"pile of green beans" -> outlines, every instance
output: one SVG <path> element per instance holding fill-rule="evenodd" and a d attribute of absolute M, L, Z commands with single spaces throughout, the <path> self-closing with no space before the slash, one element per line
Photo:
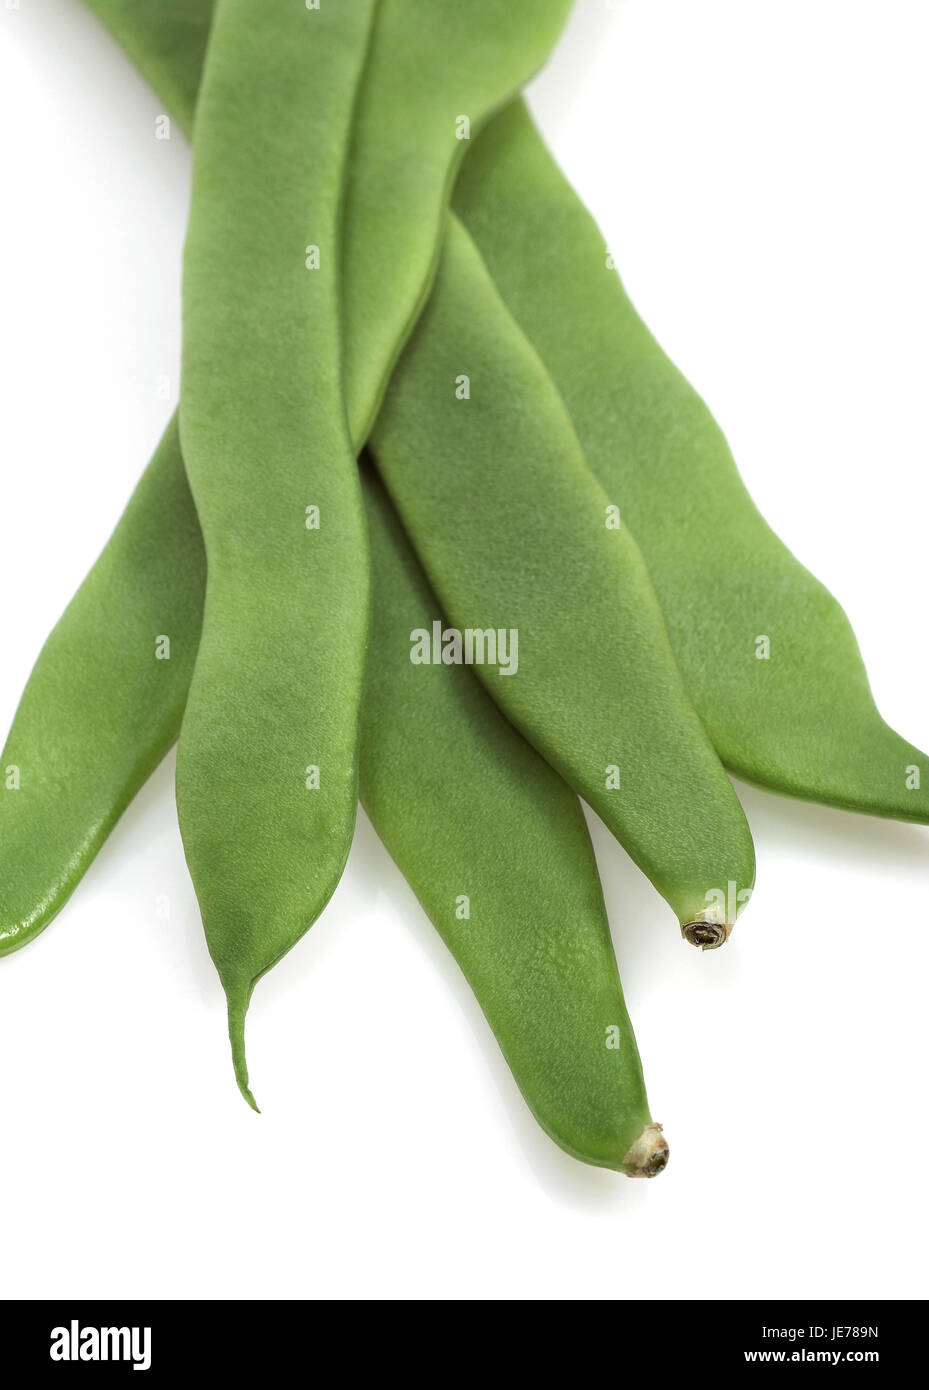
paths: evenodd
<path fill-rule="evenodd" d="M 180 404 L 110 541 L 39 654 L 1 758 L 10 775 L 0 798 L 0 955 L 30 942 L 62 908 L 130 800 L 178 737 L 177 813 L 209 947 L 227 998 L 235 1077 L 252 1106 L 244 1044 L 245 1013 L 255 984 L 319 917 L 346 864 L 357 797 L 472 986 L 532 1112 L 559 1146 L 582 1161 L 645 1177 L 662 1171 L 669 1149 L 650 1113 L 578 793 L 594 808 L 672 908 L 686 940 L 705 949 L 723 945 L 755 885 L 752 837 L 723 765 L 764 787 L 868 813 L 929 821 L 919 752 L 882 724 L 843 610 L 767 529 L 744 490 L 717 424 L 651 338 L 603 260 L 603 238 L 547 153 L 517 93 L 553 47 L 569 0 L 538 0 L 530 17 L 504 0 L 326 0 L 318 7 L 267 0 L 257 24 L 252 0 L 88 0 L 194 142 L 193 196 L 184 267 L 184 353 Z M 425 670 L 410 657 L 413 635 L 491 631 L 518 635 L 518 662 L 464 666 L 434 651 Z M 734 542 L 714 566 L 692 566 L 690 540 L 722 520 Z M 756 630 L 778 646 L 778 661 L 757 660 Z"/>

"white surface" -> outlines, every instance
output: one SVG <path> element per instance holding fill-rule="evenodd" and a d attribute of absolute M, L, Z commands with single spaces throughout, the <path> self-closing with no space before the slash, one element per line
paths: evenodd
<path fill-rule="evenodd" d="M 0 1296 L 673 1297 L 925 1296 L 925 1001 L 929 964 L 929 831 L 744 793 L 759 856 L 758 894 L 727 949 L 703 956 L 682 946 L 669 912 L 599 824 L 593 831 L 655 1116 L 667 1125 L 672 1165 L 656 1183 L 636 1184 L 565 1158 L 529 1118 L 469 990 L 363 816 L 346 876 L 323 920 L 256 990 L 248 1043 L 261 1118 L 239 1101 L 228 1062 L 222 996 L 205 948 L 175 824 L 170 758 L 140 795 L 55 926 L 29 948 L 0 962 L 0 1098 L 3 1202 Z M 746 480 L 775 529 L 842 600 L 856 628 L 884 715 L 921 746 L 929 745 L 926 561 L 929 206 L 926 181 L 928 10 L 919 0 L 582 0 L 532 103 L 564 164 L 599 217 L 632 294 L 657 335 L 710 402 L 730 436 Z M 108 535 L 173 406 L 178 366 L 178 281 L 190 157 L 181 140 L 154 141 L 159 103 L 77 0 L 22 0 L 18 11 L 0 6 L 0 103 L 6 212 L 0 225 L 2 614 L 1 722 L 5 730 L 41 642 Z"/>

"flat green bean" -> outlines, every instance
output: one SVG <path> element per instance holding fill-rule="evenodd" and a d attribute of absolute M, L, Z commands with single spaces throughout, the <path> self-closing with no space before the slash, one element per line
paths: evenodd
<path fill-rule="evenodd" d="M 355 327 L 343 342 L 346 405 L 352 436 L 359 452 L 367 440 L 396 360 L 426 300 L 434 278 L 451 189 L 469 144 L 495 111 L 508 102 L 546 58 L 570 10 L 572 0 L 534 0 L 530 11 L 507 0 L 429 0 L 379 0 L 372 43 L 355 113 L 352 157 L 346 173 L 349 213 L 344 224 L 345 322 Z M 215 0 L 85 0 L 155 88 L 187 134 L 191 129 Z"/>
<path fill-rule="evenodd" d="M 251 1105 L 244 1045 L 245 1014 L 254 985 L 298 940 L 323 909 L 342 874 L 351 842 L 357 802 L 357 747 L 369 613 L 367 544 L 356 464 L 344 412 L 340 294 L 340 220 L 355 98 L 367 50 L 375 0 L 331 0 L 317 11 L 274 0 L 264 5 L 257 25 L 253 0 L 217 0 L 196 115 L 191 210 L 184 257 L 182 378 L 179 420 L 182 450 L 207 552 L 207 579 L 202 633 L 180 737 L 177 767 L 177 815 L 208 943 L 228 1001 L 230 1038 L 239 1088 Z"/>
<path fill-rule="evenodd" d="M 196 121 L 192 212 L 185 257 L 185 341 L 180 433 L 208 553 L 208 582 L 202 641 L 178 756 L 178 816 L 212 954 L 230 1001 L 230 1031 L 237 1074 L 248 1099 L 243 1040 L 245 1010 L 256 980 L 299 938 L 323 908 L 344 868 L 357 799 L 355 746 L 367 620 L 367 574 L 355 470 L 343 412 L 359 445 L 408 331 L 428 291 L 454 171 L 465 147 L 455 123 L 463 106 L 478 125 L 542 59 L 568 9 L 566 0 L 543 0 L 529 25 L 495 0 L 483 0 L 466 15 L 450 0 L 423 9 L 411 0 L 382 0 L 355 114 L 353 104 L 368 21 L 361 6 L 339 0 L 312 14 L 276 0 L 254 34 L 254 7 L 245 0 L 219 0 Z M 318 507 L 318 530 L 296 530 L 295 517 Z M 351 211 L 343 235 L 339 212 L 345 183 Z M 314 847 L 311 883 L 300 850 Z M 350 115 L 358 118 L 347 166 Z M 237 234 L 218 258 L 228 226 Z M 309 235 L 308 260 L 295 255 Z M 411 85 L 410 64 L 424 73 Z"/>
<path fill-rule="evenodd" d="M 532 0 L 531 6 L 515 5 L 509 0 L 431 0 L 380 0 L 369 59 L 357 106 L 345 219 L 345 390 L 350 429 L 359 452 L 368 437 L 388 385 L 391 370 L 426 301 L 435 276 L 452 186 L 471 140 L 500 106 L 506 103 L 545 60 L 569 13 L 572 0 Z"/>
<path fill-rule="evenodd" d="M 0 956 L 26 945 L 53 920 L 72 893 L 122 813 L 177 738 L 199 644 L 206 570 L 201 532 L 185 478 L 176 425 L 172 420 L 110 541 L 43 646 L 17 710 L 2 756 L 0 791 Z"/>
<path fill-rule="evenodd" d="M 361 755 L 361 794 L 369 816 L 472 986 L 531 1110 L 552 1138 L 576 1157 L 638 1176 L 654 1176 L 667 1162 L 667 1144 L 650 1120 L 637 1053 L 622 996 L 590 840 L 577 798 L 504 718 L 471 675 L 452 666 L 416 666 L 409 661 L 407 634 L 439 617 L 439 609 L 380 483 L 364 468 L 375 585 L 372 653 L 366 686 Z"/>
<path fill-rule="evenodd" d="M 688 938 L 700 945 L 720 945 L 731 923 L 730 898 L 744 903 L 754 880 L 753 848 L 741 806 L 684 690 L 642 557 L 627 527 L 612 530 L 609 500 L 588 468 L 563 405 L 539 359 L 501 301 L 474 245 L 459 223 L 451 222 L 432 297 L 397 368 L 371 440 L 378 467 L 445 612 L 460 632 L 518 633 L 518 669 L 509 672 L 503 659 L 475 664 L 475 671 L 504 712 L 574 788 L 587 799 L 673 908 Z M 470 383 L 466 397 L 455 386 L 464 378 Z M 454 655 L 454 636 L 444 650 Z"/>
<path fill-rule="evenodd" d="M 522 101 L 500 114 L 474 144 L 455 189 L 454 204 L 483 255 L 503 299 L 540 354 L 569 410 L 587 459 L 610 498 L 620 504 L 647 563 L 689 693 L 723 762 L 740 778 L 773 791 L 862 812 L 920 822 L 929 821 L 929 758 L 886 726 L 875 707 L 860 652 L 848 619 L 832 595 L 797 561 L 760 515 L 740 478 L 725 438 L 706 406 L 661 350 L 637 314 L 609 263 L 603 236 L 544 146 Z M 712 536 L 726 537 L 703 562 L 695 563 Z"/>

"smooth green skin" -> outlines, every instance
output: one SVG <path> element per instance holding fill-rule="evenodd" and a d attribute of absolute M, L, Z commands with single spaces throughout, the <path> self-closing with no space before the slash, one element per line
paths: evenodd
<path fill-rule="evenodd" d="M 571 0 L 535 0 L 528 6 L 503 0 L 379 0 L 368 64 L 358 100 L 350 165 L 344 252 L 345 358 L 346 402 L 352 436 L 360 452 L 373 426 L 394 365 L 417 320 L 434 281 L 451 192 L 470 141 L 456 138 L 456 122 L 461 115 L 469 117 L 472 138 L 500 106 L 509 101 L 546 59 L 571 9 Z"/>
<path fill-rule="evenodd" d="M 545 61 L 569 14 L 572 0 L 532 0 L 531 13 L 507 0 L 379 0 L 365 72 L 355 111 L 344 230 L 344 322 L 351 327 L 343 342 L 346 405 L 352 437 L 359 453 L 370 433 L 395 363 L 427 299 L 435 275 L 451 190 L 471 140 L 457 138 L 457 118 L 467 115 L 472 139 L 498 109 L 507 104 Z M 192 125 L 215 0 L 86 0 L 189 133 Z"/>
<path fill-rule="evenodd" d="M 608 267 L 604 237 L 548 153 L 522 101 L 498 116 L 474 145 L 454 191 L 454 206 L 478 245 L 503 300 L 534 345 L 567 405 L 589 464 L 630 525 L 648 565 L 686 686 L 719 754 L 736 775 L 763 788 L 843 808 L 911 821 L 929 821 L 929 758 L 886 726 L 874 704 L 859 649 L 847 617 L 832 595 L 798 562 L 762 519 L 738 473 L 726 440 L 706 406 L 661 350 L 635 311 L 617 275 Z M 755 636 L 770 637 L 770 660 L 756 660 Z M 907 789 L 907 769 L 920 767 L 922 789 Z"/>
<path fill-rule="evenodd" d="M 473 988 L 524 1097 L 544 1130 L 572 1155 L 590 1163 L 624 1170 L 625 1154 L 650 1120 L 640 1065 L 621 990 L 590 839 L 577 797 L 502 716 L 471 674 L 451 666 L 415 666 L 409 660 L 409 632 L 430 624 L 440 611 L 397 518 L 370 469 L 363 469 L 375 582 L 373 638 L 366 688 L 361 757 L 361 794 L 370 818 Z M 616 1028 L 617 1051 L 605 1046 L 608 1028 Z M 460 896 L 467 895 L 470 917 L 458 917 Z"/>
<path fill-rule="evenodd" d="M 324 908 L 341 877 L 351 844 L 357 803 L 357 745 L 370 614 L 367 541 L 356 462 L 344 412 L 340 297 L 341 215 L 355 99 L 367 51 L 375 0 L 329 0 L 318 12 L 283 0 L 265 0 L 257 22 L 254 0 L 218 0 L 196 112 L 191 206 L 183 270 L 183 351 L 179 421 L 182 452 L 206 547 L 207 577 L 202 634 L 177 753 L 177 804 L 180 829 L 210 951 L 228 999 L 230 1037 L 239 1087 L 251 1105 L 244 1046 L 245 1013 L 254 985 L 300 938 Z M 320 268 L 307 270 L 306 244 L 319 247 Z M 307 529 L 307 504 L 319 507 L 320 529 Z"/>
<path fill-rule="evenodd" d="M 740 891 L 752 888 L 754 851 L 742 808 L 683 688 L 644 562 L 628 529 L 607 529 L 608 498 L 587 466 L 563 404 L 539 359 L 501 301 L 477 251 L 458 222 L 450 225 L 433 295 L 397 368 L 371 440 L 376 463 L 447 616 L 460 629 L 518 629 L 519 669 L 509 676 L 486 664 L 473 668 L 500 707 L 569 783 L 588 800 L 685 924 L 693 922 L 733 880 Z M 455 384 L 462 373 L 470 377 L 470 400 L 458 399 Z M 619 788 L 610 787 L 610 768 L 619 767 Z"/>
<path fill-rule="evenodd" d="M 205 576 L 202 536 L 185 477 L 176 424 L 172 421 L 113 535 L 43 647 L 18 708 L 2 757 L 0 773 L 12 766 L 19 768 L 20 789 L 7 791 L 0 775 L 0 955 L 26 945 L 48 925 L 70 896 L 128 804 L 176 740 L 199 645 Z M 158 637 L 171 635 L 170 660 L 157 659 Z"/>

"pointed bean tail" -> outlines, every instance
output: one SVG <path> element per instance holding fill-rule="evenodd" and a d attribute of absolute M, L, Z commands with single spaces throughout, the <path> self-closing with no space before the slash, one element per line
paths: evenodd
<path fill-rule="evenodd" d="M 227 1000 L 229 1037 L 236 1080 L 242 1096 L 256 1113 L 261 1113 L 250 1087 L 245 1046 L 245 1020 L 254 982 L 244 986 L 223 981 Z"/>

